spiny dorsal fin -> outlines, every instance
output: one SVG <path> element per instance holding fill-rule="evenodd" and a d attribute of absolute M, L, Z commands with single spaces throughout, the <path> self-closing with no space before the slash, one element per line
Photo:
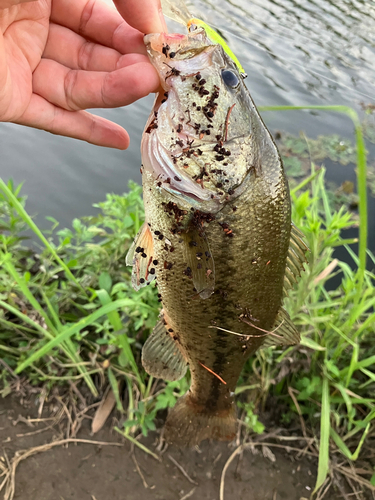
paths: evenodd
<path fill-rule="evenodd" d="M 156 267 L 157 261 L 154 260 L 154 244 L 152 234 L 147 223 L 145 222 L 137 234 L 132 245 L 131 246 L 126 257 L 126 265 L 133 266 L 132 273 L 132 279 L 131 279 L 133 288 L 138 291 L 141 288 L 152 282 L 156 276 Z"/>
<path fill-rule="evenodd" d="M 187 368 L 187 364 L 178 346 L 176 341 L 172 338 L 173 332 L 169 332 L 170 329 L 162 313 L 161 318 L 156 325 L 152 333 L 145 343 L 142 350 L 142 364 L 147 373 L 155 377 L 170 381 L 180 380 L 185 375 Z"/>
<path fill-rule="evenodd" d="M 280 308 L 275 321 L 271 334 L 266 336 L 265 340 L 262 347 L 267 347 L 277 345 L 289 345 L 298 344 L 300 341 L 300 335 L 290 318 L 288 314 L 284 308 Z"/>
<path fill-rule="evenodd" d="M 309 249 L 308 248 L 302 239 L 304 236 L 298 228 L 293 223 L 291 226 L 291 232 L 289 249 L 286 262 L 286 266 L 284 278 L 284 286 L 283 290 L 285 296 L 298 280 L 304 268 L 304 263 L 307 262 L 306 258 L 306 254 Z"/>

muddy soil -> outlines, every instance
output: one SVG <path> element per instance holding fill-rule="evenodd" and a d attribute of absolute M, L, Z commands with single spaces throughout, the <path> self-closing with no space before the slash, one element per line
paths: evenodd
<path fill-rule="evenodd" d="M 79 431 L 77 438 L 117 443 L 123 446 L 103 446 L 95 444 L 70 444 L 66 447 L 58 446 L 31 456 L 20 462 L 15 475 L 15 500 L 180 500 L 189 498 L 193 500 L 219 500 L 220 478 L 225 463 L 236 448 L 235 444 L 204 442 L 199 449 L 180 449 L 169 445 L 159 462 L 138 448 L 131 450 L 131 445 L 110 428 L 112 421 L 95 436 L 90 436 L 90 419 Z M 234 459 L 227 471 L 225 478 L 225 500 L 304 500 L 309 498 L 315 482 L 316 462 L 310 456 L 296 460 L 296 452 L 273 449 L 270 458 L 263 457 L 260 446 L 255 455 L 249 448 Z M 23 421 L 29 416 L 36 418 L 36 408 L 22 406 L 13 398 L 0 399 L 0 460 L 5 464 L 6 456 L 10 461 L 16 452 L 42 445 L 63 437 L 57 428 L 35 433 L 38 429 L 44 429 L 49 422 L 34 423 L 32 428 Z M 141 441 L 154 451 L 159 435 L 154 434 Z M 185 477 L 173 460 L 184 469 L 190 480 Z M 0 500 L 4 500 L 4 491 L 1 491 Z"/>

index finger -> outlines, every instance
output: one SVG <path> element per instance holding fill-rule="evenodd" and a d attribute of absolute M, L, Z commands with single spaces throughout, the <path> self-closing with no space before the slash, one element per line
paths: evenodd
<path fill-rule="evenodd" d="M 146 34 L 153 33 L 168 32 L 162 11 L 160 0 L 113 0 L 114 3 L 118 11 L 128 24 L 142 33 Z"/>
<path fill-rule="evenodd" d="M 84 37 L 106 46 L 113 48 L 123 54 L 128 53 L 146 53 L 143 41 L 143 34 L 129 25 L 114 8 L 101 0 L 54 0 L 52 4 L 51 17 L 51 21 L 64 27 L 66 27 Z"/>

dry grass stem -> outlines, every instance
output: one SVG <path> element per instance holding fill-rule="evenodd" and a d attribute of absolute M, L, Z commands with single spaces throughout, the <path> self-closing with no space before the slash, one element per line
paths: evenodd
<path fill-rule="evenodd" d="M 332 261 L 313 281 L 314 285 L 316 285 L 321 281 L 325 279 L 331 274 L 338 264 L 339 260 L 335 258 Z"/>
<path fill-rule="evenodd" d="M 320 488 L 317 495 L 316 500 L 322 500 L 326 495 L 330 488 L 332 484 L 332 481 L 330 477 L 327 477 L 325 481 Z"/>
<path fill-rule="evenodd" d="M 135 465 L 137 471 L 139 475 L 140 476 L 143 483 L 144 488 L 148 489 L 149 487 L 141 470 L 135 456 L 134 452 L 133 450 L 132 457 L 133 461 Z"/>
<path fill-rule="evenodd" d="M 182 473 L 191 484 L 198 485 L 198 483 L 191 478 L 185 470 L 172 456 L 168 454 L 168 457 L 172 462 Z"/>
<path fill-rule="evenodd" d="M 222 455 L 221 451 L 214 460 L 213 463 L 213 468 L 216 464 L 220 459 Z"/>
<path fill-rule="evenodd" d="M 196 487 L 194 487 L 191 491 L 179 499 L 182 500 L 186 500 L 191 497 L 194 493 L 196 489 Z"/>

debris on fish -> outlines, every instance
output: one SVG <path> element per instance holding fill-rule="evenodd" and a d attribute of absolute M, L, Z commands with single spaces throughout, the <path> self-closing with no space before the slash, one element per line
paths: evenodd
<path fill-rule="evenodd" d="M 288 185 L 278 151 L 253 102 L 235 63 L 226 53 L 221 45 L 213 43 L 202 28 L 187 34 L 151 34 L 144 38 L 150 60 L 158 71 L 163 89 L 157 97 L 142 139 L 142 174 L 146 222 L 138 234 L 127 260 L 133 267 L 132 283 L 137 290 L 155 278 L 163 308 L 160 320 L 143 348 L 142 360 L 144 368 L 151 375 L 169 380 L 181 379 L 189 366 L 191 374 L 191 388 L 169 412 L 165 430 L 166 439 L 179 445 L 194 445 L 207 438 L 230 440 L 236 436 L 236 412 L 233 396 L 240 373 L 249 356 L 262 346 L 295 344 L 299 342 L 299 334 L 282 306 L 283 297 L 294 284 L 303 269 L 307 248 L 298 229 L 291 224 L 291 206 Z"/>

